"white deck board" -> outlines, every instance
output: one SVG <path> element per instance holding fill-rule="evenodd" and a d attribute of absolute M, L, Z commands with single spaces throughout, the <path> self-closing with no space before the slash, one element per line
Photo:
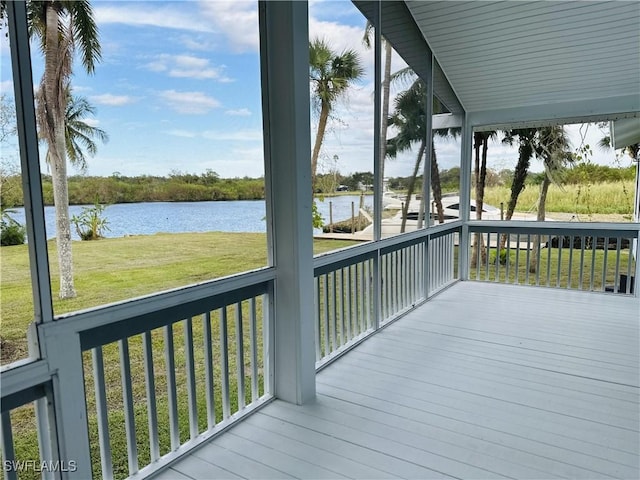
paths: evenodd
<path fill-rule="evenodd" d="M 359 345 L 317 375 L 317 402 L 302 407 L 275 400 L 195 452 L 183 458 L 157 477 L 162 479 L 273 478 L 640 478 L 640 371 L 640 302 L 637 298 L 548 289 L 461 282 Z"/>

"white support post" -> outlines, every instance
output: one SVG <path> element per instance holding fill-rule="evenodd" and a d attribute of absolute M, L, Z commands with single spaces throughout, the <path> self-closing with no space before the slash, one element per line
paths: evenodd
<path fill-rule="evenodd" d="M 64 461 L 65 465 L 74 465 L 74 469 L 61 472 L 62 479 L 83 479 L 92 477 L 92 467 L 89 440 L 82 354 L 79 335 L 45 328 L 41 332 L 41 349 L 43 356 L 47 359 L 50 369 L 56 372 L 52 379 L 55 417 L 60 460 Z"/>
<path fill-rule="evenodd" d="M 459 241 L 459 253 L 458 257 L 459 265 L 459 279 L 464 280 L 469 280 L 469 229 L 468 224 L 470 216 L 471 178 L 473 129 L 469 119 L 469 116 L 465 114 L 463 124 L 461 139 L 461 167 L 460 190 L 460 218 L 463 223 Z"/>
<path fill-rule="evenodd" d="M 388 121 L 382 118 L 382 97 L 381 93 L 382 71 L 382 63 L 381 2 L 377 2 L 373 21 L 375 30 L 374 45 L 374 122 L 374 173 L 373 190 L 374 196 L 373 229 L 373 242 L 380 241 L 382 234 L 382 214 L 383 204 L 382 200 L 384 179 L 382 175 L 382 166 L 385 159 L 381 155 L 381 143 L 387 140 L 380 137 L 382 121 Z M 373 315 L 373 328 L 378 331 L 382 317 L 381 310 L 382 284 L 380 254 L 373 257 L 373 269 L 372 273 L 373 287 L 373 297 L 372 301 Z"/>
<path fill-rule="evenodd" d="M 274 376 L 276 397 L 297 404 L 309 403 L 315 399 L 315 374 L 313 266 L 312 194 L 310 159 L 311 148 L 310 133 L 309 62 L 308 9 L 307 2 L 287 1 L 273 2 L 263 1 L 259 3 L 260 23 L 260 43 L 263 103 L 265 166 L 268 229 L 270 240 L 270 262 L 277 270 L 274 292 L 274 339 L 275 369 Z"/>
<path fill-rule="evenodd" d="M 432 225 L 431 218 L 431 182 L 432 180 L 431 169 L 433 142 L 432 117 L 433 113 L 433 54 L 428 57 L 427 63 L 426 96 L 425 113 L 426 133 L 425 160 L 423 174 L 423 191 L 424 213 L 427 228 Z M 424 298 L 429 298 L 430 290 L 429 292 L 431 265 L 429 260 L 430 256 L 431 242 L 428 236 L 425 245 L 425 252 L 423 268 L 424 280 Z M 418 220 L 420 226 L 421 219 Z"/>

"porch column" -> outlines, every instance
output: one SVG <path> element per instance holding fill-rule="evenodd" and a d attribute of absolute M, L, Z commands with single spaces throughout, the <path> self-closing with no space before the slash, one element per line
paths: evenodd
<path fill-rule="evenodd" d="M 460 218 L 463 222 L 459 245 L 459 276 L 461 280 L 469 280 L 469 247 L 470 243 L 468 224 L 470 217 L 471 178 L 473 129 L 469 119 L 469 115 L 465 113 L 464 116 L 461 139 L 461 167 L 460 190 Z"/>
<path fill-rule="evenodd" d="M 271 350 L 274 356 L 274 393 L 276 397 L 297 404 L 313 401 L 315 397 L 315 371 L 312 201 L 310 156 L 311 152 L 310 129 L 308 2 L 290 1 L 261 1 L 259 5 L 260 19 L 260 41 L 263 108 L 266 193 L 270 264 L 276 267 L 277 273 L 273 297 L 273 330 Z"/>

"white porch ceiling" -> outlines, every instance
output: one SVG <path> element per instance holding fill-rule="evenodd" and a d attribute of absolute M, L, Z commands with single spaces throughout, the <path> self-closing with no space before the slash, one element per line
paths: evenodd
<path fill-rule="evenodd" d="M 407 6 L 467 113 L 484 112 L 478 118 L 484 121 L 522 121 L 590 116 L 594 119 L 601 117 L 621 117 L 637 116 L 640 109 L 640 2 L 636 1 L 461 1 L 406 1 Z M 487 112 L 502 112 L 502 115 L 486 115 Z"/>

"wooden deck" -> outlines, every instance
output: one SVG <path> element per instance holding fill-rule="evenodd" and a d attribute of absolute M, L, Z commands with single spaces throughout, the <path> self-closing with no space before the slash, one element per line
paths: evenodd
<path fill-rule="evenodd" d="M 314 405 L 296 406 L 276 400 L 159 475 L 161 479 L 264 478 L 530 478 L 542 479 L 559 478 L 640 478 L 639 455 L 639 368 L 640 358 L 639 333 L 640 303 L 637 298 L 530 287 L 518 287 L 465 282 L 456 285 L 372 337 L 318 374 L 318 399 Z"/>

